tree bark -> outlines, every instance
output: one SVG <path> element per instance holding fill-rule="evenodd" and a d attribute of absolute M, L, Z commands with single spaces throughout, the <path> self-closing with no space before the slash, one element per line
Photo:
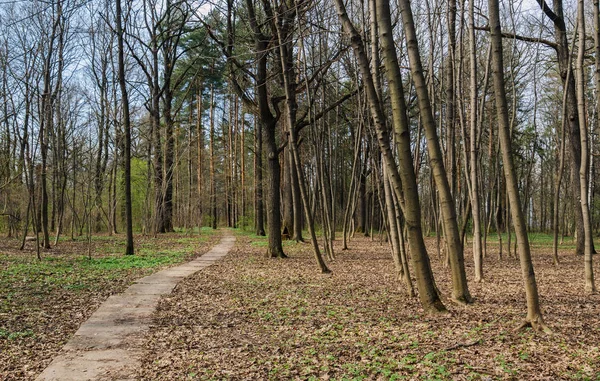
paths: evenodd
<path fill-rule="evenodd" d="M 571 63 L 563 10 L 563 0 L 553 0 L 553 9 L 551 9 L 544 0 L 536 0 L 544 13 L 553 23 L 554 27 L 558 63 L 560 75 L 566 88 L 567 96 L 567 104 L 568 126 L 571 156 L 571 164 L 572 171 L 579 173 L 581 166 L 582 149 L 581 145 L 580 126 L 577 104 L 577 99 L 575 79 Z M 579 255 L 584 254 L 585 246 L 585 236 L 582 212 L 580 201 L 581 189 L 580 177 L 576 176 L 572 182 L 572 189 L 575 199 L 576 208 L 574 208 L 576 229 L 577 230 L 576 253 Z M 593 249 L 593 242 L 590 242 Z"/>
<path fill-rule="evenodd" d="M 479 162 L 478 143 L 477 139 L 478 135 L 478 101 L 477 78 L 476 41 L 475 36 L 474 13 L 474 0 L 469 0 L 469 51 L 470 73 L 470 169 L 469 167 L 471 200 L 473 223 L 473 251 L 475 275 L 475 281 L 479 282 L 483 280 L 483 255 L 481 233 L 480 198 L 479 185 Z"/>
<path fill-rule="evenodd" d="M 466 305 L 473 302 L 469 292 L 464 265 L 464 254 L 457 221 L 455 205 L 443 162 L 443 157 L 432 111 L 429 95 L 421 61 L 415 27 L 409 0 L 399 0 L 400 11 L 402 16 L 407 43 L 411 73 L 418 99 L 421 120 L 425 131 L 430 164 L 438 190 L 443 220 L 442 220 L 448 248 L 453 285 L 453 300 Z M 388 38 L 391 38 L 391 21 L 390 25 Z M 391 60 L 386 63 L 386 67 L 393 64 Z M 385 50 L 391 53 L 392 46 Z M 387 13 L 389 16 L 389 4 Z"/>
<path fill-rule="evenodd" d="M 116 22 L 117 26 L 116 30 L 118 39 L 118 72 L 119 82 L 122 98 L 122 108 L 125 140 L 124 145 L 124 174 L 125 196 L 126 222 L 126 233 L 127 239 L 125 255 L 134 255 L 134 249 L 132 219 L 132 206 L 131 183 L 131 127 L 129 109 L 129 101 L 126 81 L 125 76 L 124 49 L 124 37 L 125 31 L 122 25 L 122 17 L 121 0 L 117 0 L 116 5 Z"/>
<path fill-rule="evenodd" d="M 511 152 L 512 151 L 504 75 L 503 53 L 499 6 L 498 0 L 488 0 L 490 29 L 492 50 L 492 68 L 499 135 L 505 174 L 506 188 L 510 202 L 510 208 L 517 239 L 520 264 L 525 287 L 527 306 L 527 312 L 526 323 L 530 325 L 535 329 L 546 329 L 542 316 L 534 270 L 532 262 L 526 224 L 519 198 L 518 182 Z"/>
<path fill-rule="evenodd" d="M 388 80 L 391 94 L 393 117 L 399 151 L 400 169 L 396 166 L 391 150 L 389 136 L 385 122 L 385 115 L 374 85 L 363 41 L 349 18 L 342 0 L 335 0 L 336 8 L 345 32 L 350 35 L 350 40 L 362 74 L 373 120 L 374 119 L 379 147 L 384 159 L 386 170 L 392 181 L 394 191 L 403 205 L 411 249 L 413 266 L 417 280 L 417 286 L 421 303 L 424 309 L 430 313 L 443 312 L 447 310 L 441 301 L 436 288 L 425 245 L 421 225 L 421 214 L 415 173 L 413 167 L 413 162 L 410 144 L 410 136 L 404 101 L 399 75 L 388 74 Z M 378 12 L 380 24 L 387 23 L 390 27 L 386 29 L 381 28 L 382 43 L 386 40 L 393 41 L 392 36 L 388 32 L 391 28 L 389 5 L 388 1 L 384 0 L 378 3 Z M 395 53 L 395 46 L 384 45 L 382 49 Z M 392 59 L 391 53 L 384 60 Z M 395 65 L 389 66 L 398 68 L 397 61 Z"/>
<path fill-rule="evenodd" d="M 584 233 L 584 259 L 585 281 L 585 292 L 592 294 L 596 292 L 594 278 L 592 252 L 592 245 L 593 239 L 591 225 L 590 209 L 588 203 L 588 188 L 589 180 L 588 173 L 589 169 L 588 144 L 588 133 L 585 96 L 584 63 L 586 30 L 585 25 L 584 0 L 578 0 L 578 11 L 579 37 L 576 77 L 577 75 L 577 104 L 579 125 L 581 142 L 581 164 L 579 170 L 580 196 Z"/>

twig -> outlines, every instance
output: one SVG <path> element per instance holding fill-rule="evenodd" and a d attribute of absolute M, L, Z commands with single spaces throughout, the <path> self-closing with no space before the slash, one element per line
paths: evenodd
<path fill-rule="evenodd" d="M 458 343 L 452 346 L 446 348 L 443 350 L 448 351 L 453 350 L 464 347 L 470 347 L 481 343 L 481 339 L 476 339 L 478 340 L 475 340 L 463 343 Z"/>

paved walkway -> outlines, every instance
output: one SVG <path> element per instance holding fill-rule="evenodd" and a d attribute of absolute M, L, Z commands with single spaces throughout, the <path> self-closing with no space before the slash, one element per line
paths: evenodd
<path fill-rule="evenodd" d="M 73 337 L 63 348 L 61 352 L 44 371 L 37 377 L 37 381 L 58 380 L 67 381 L 104 380 L 135 380 L 135 370 L 139 365 L 139 359 L 143 353 L 141 343 L 144 331 L 148 330 L 152 315 L 161 296 L 170 293 L 180 280 L 212 264 L 227 254 L 234 244 L 236 238 L 227 232 L 220 243 L 200 257 L 190 262 L 158 272 L 138 280 L 121 294 L 110 296 L 87 321 L 83 323 Z"/>

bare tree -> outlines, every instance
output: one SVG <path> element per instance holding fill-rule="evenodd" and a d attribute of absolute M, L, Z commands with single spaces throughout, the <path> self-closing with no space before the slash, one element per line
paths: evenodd
<path fill-rule="evenodd" d="M 525 219 L 520 201 L 517 177 L 511 152 L 512 148 L 504 76 L 502 37 L 500 22 L 499 0 L 488 0 L 492 54 L 492 68 L 497 118 L 504 170 L 507 191 L 510 202 L 510 207 L 517 238 L 518 251 L 526 295 L 527 307 L 527 315 L 525 324 L 531 326 L 535 329 L 542 329 L 547 330 L 543 320 L 539 300 L 537 285 L 531 257 L 530 248 Z"/>
<path fill-rule="evenodd" d="M 126 32 L 123 26 L 123 21 L 124 15 L 122 11 L 121 0 L 117 0 L 115 17 L 116 19 L 116 28 L 118 51 L 118 72 L 119 84 L 121 92 L 122 113 L 124 133 L 124 175 L 125 199 L 126 221 L 126 233 L 127 239 L 125 255 L 134 255 L 134 243 L 133 238 L 131 180 L 131 133 L 130 110 L 128 91 L 125 77 L 124 36 Z"/>

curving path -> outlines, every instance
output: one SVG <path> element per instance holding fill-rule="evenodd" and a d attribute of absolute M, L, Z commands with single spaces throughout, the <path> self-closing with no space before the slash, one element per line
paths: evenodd
<path fill-rule="evenodd" d="M 121 294 L 110 296 L 87 321 L 82 324 L 78 330 L 48 367 L 37 377 L 36 381 L 60 380 L 64 381 L 105 380 L 135 380 L 135 370 L 139 365 L 139 359 L 142 353 L 140 339 L 151 323 L 151 317 L 161 296 L 170 293 L 182 279 L 212 264 L 226 255 L 234 245 L 235 237 L 226 231 L 220 242 L 209 251 L 195 260 L 178 266 L 163 270 L 138 280 Z"/>

